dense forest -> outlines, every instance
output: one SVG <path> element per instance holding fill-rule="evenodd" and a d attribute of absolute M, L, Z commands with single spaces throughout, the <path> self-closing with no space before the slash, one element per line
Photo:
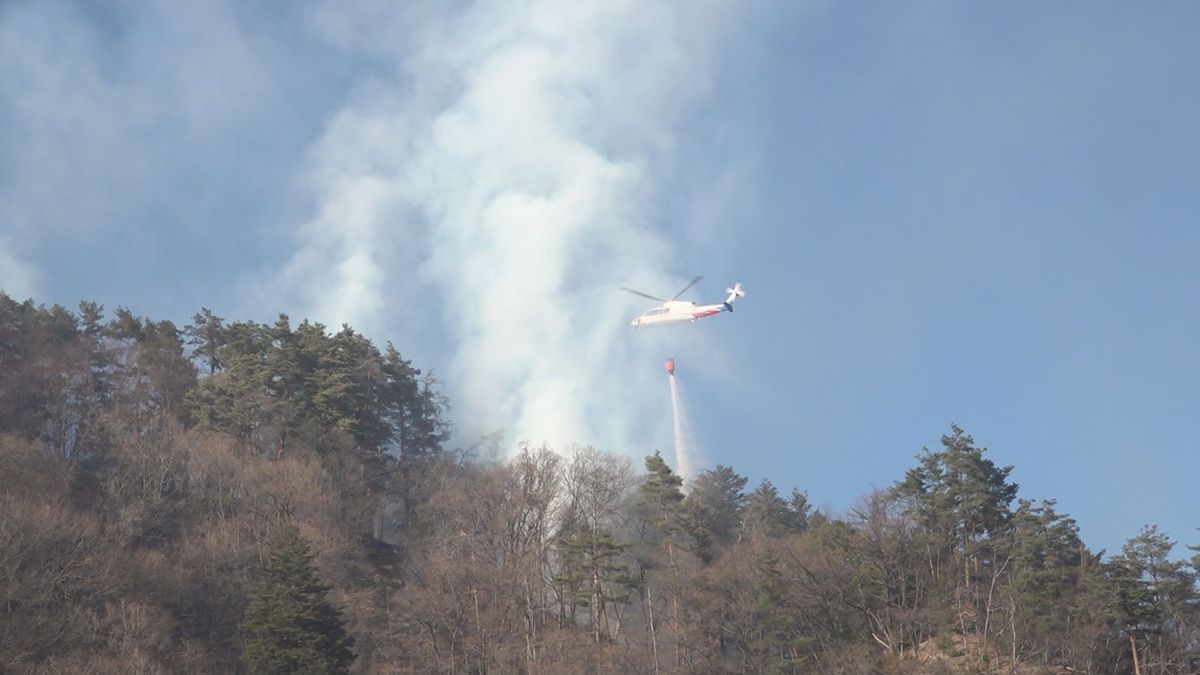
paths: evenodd
<path fill-rule="evenodd" d="M 382 349 L 347 326 L 333 332 L 319 324 L 228 322 L 205 308 L 183 327 L 84 302 L 75 312 L 0 297 L 0 672 L 240 672 L 659 673 L 1200 673 L 1200 554 L 1183 560 L 1167 535 L 1150 525 L 1108 556 L 1087 549 L 1072 518 L 1051 501 L 1031 502 L 968 433 L 954 425 L 890 487 L 871 491 L 846 513 L 816 511 L 801 491 L 782 496 L 769 480 L 752 487 L 731 466 L 706 469 L 686 486 L 656 451 L 635 464 L 625 455 L 589 448 L 524 448 L 502 463 L 447 449 L 447 405 L 434 378 L 418 369 L 390 344 Z"/>

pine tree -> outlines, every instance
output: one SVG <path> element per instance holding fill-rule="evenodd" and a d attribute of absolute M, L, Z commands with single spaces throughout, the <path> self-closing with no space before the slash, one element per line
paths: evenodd
<path fill-rule="evenodd" d="M 793 533 L 802 533 L 808 529 L 811 512 L 811 506 L 809 503 L 807 494 L 793 488 L 789 501 L 788 507 L 789 511 L 788 526 L 788 530 Z"/>
<path fill-rule="evenodd" d="M 638 509 L 645 524 L 649 551 L 635 552 L 641 577 L 639 581 L 643 604 L 648 613 L 655 672 L 659 670 L 658 631 L 654 617 L 654 587 L 651 572 L 661 564 L 659 556 L 665 544 L 667 572 L 666 594 L 669 601 L 668 623 L 678 637 L 680 572 L 676 559 L 676 539 L 685 529 L 682 507 L 685 499 L 682 490 L 683 481 L 663 459 L 657 451 L 645 459 L 646 475 L 639 489 Z M 679 662 L 678 644 L 676 650 L 676 662 Z"/>
<path fill-rule="evenodd" d="M 906 472 L 905 479 L 894 486 L 895 494 L 908 501 L 909 515 L 922 527 L 928 565 L 941 589 L 941 606 L 934 611 L 942 615 L 939 628 L 975 633 L 980 640 L 975 656 L 981 660 L 991 633 L 996 598 L 991 589 L 1007 571 L 1011 548 L 1006 536 L 1012 515 L 1009 506 L 1018 493 L 1018 485 L 1007 480 L 1013 466 L 1000 467 L 985 456 L 986 449 L 974 446 L 974 438 L 952 423 L 951 433 L 940 438 L 944 449 L 938 452 L 926 451 L 918 457 L 920 464 Z"/>
<path fill-rule="evenodd" d="M 1055 511 L 1055 500 L 1044 500 L 1039 507 L 1028 500 L 1021 499 L 1011 518 L 1012 559 L 1007 612 L 1008 629 L 1004 638 L 1008 640 L 1010 654 L 1041 651 L 1046 654 L 1066 657 L 1065 645 L 1069 642 L 1069 629 L 1082 623 L 1088 614 L 1079 608 L 1079 598 L 1086 571 L 1095 567 L 1097 560 L 1084 546 L 1078 535 L 1078 528 L 1073 518 Z"/>
<path fill-rule="evenodd" d="M 269 425 L 271 406 L 268 389 L 271 378 L 267 362 L 272 346 L 268 327 L 252 322 L 238 322 L 227 325 L 222 331 L 224 343 L 220 350 L 221 371 L 215 376 L 206 378 L 190 392 L 189 397 L 197 418 L 203 426 L 231 434 L 251 447 L 261 452 L 270 448 L 269 440 L 261 438 L 263 428 Z"/>
<path fill-rule="evenodd" d="M 243 623 L 245 645 L 242 660 L 247 671 L 257 673 L 346 673 L 355 656 L 352 650 L 353 640 L 346 632 L 340 612 L 325 598 L 329 587 L 318 580 L 313 563 L 313 556 L 296 526 L 290 524 L 285 526 L 271 548 L 261 582 L 251 591 Z"/>
<path fill-rule="evenodd" d="M 388 412 L 392 428 L 391 440 L 398 455 L 406 464 L 435 457 L 441 450 L 441 445 L 449 436 L 448 428 L 441 418 L 446 402 L 436 390 L 437 380 L 430 374 L 424 374 L 407 360 L 402 357 L 392 344 L 388 342 L 383 356 L 382 373 L 384 378 L 381 396 Z"/>
<path fill-rule="evenodd" d="M 208 374 L 212 375 L 222 368 L 222 362 L 219 351 L 225 342 L 223 318 L 215 314 L 207 308 L 202 307 L 201 311 L 193 316 L 192 323 L 186 326 L 184 330 L 188 344 L 192 346 L 195 355 L 202 359 L 204 364 L 208 366 Z"/>
<path fill-rule="evenodd" d="M 706 561 L 711 560 L 715 553 L 711 548 L 714 543 L 725 543 L 733 540 L 741 521 L 746 499 L 744 491 L 747 478 L 736 473 L 728 466 L 719 465 L 712 469 L 701 472 L 692 483 L 691 490 L 685 502 L 687 513 L 689 533 L 696 542 L 696 554 Z"/>
<path fill-rule="evenodd" d="M 742 529 L 745 536 L 771 538 L 780 536 L 789 531 L 793 516 L 787 502 L 779 496 L 777 490 L 770 480 L 764 480 L 746 499 Z"/>
<path fill-rule="evenodd" d="M 1109 575 L 1113 582 L 1122 622 L 1131 638 L 1131 651 L 1136 643 L 1144 662 L 1182 664 L 1192 659 L 1189 648 L 1196 638 L 1195 624 L 1191 618 L 1200 602 L 1196 590 L 1196 580 L 1183 560 L 1172 560 L 1173 542 L 1154 525 L 1145 527 L 1123 546 L 1122 553 L 1109 561 Z"/>
<path fill-rule="evenodd" d="M 768 546 L 762 546 L 756 554 L 751 569 L 751 579 L 754 593 L 751 610 L 754 628 L 750 649 L 760 668 L 770 673 L 795 672 L 795 656 L 812 641 L 796 623 L 794 608 L 790 606 L 789 585 L 784 576 L 779 558 Z"/>
<path fill-rule="evenodd" d="M 639 489 L 641 495 L 639 503 L 645 512 L 645 518 L 648 524 L 668 537 L 679 530 L 679 515 L 684 496 L 682 492 L 682 478 L 673 472 L 663 459 L 657 450 L 653 455 L 645 458 L 646 476 Z"/>
<path fill-rule="evenodd" d="M 608 531 L 601 529 L 592 531 L 583 531 L 561 541 L 559 546 L 562 557 L 562 569 L 557 580 L 573 590 L 572 605 L 589 608 L 590 623 L 595 641 L 599 642 L 611 634 L 609 614 L 609 606 L 623 607 L 630 599 L 630 590 L 636 586 L 636 580 L 631 576 L 628 564 L 622 559 L 627 546 L 619 541 Z"/>
<path fill-rule="evenodd" d="M 266 410 L 268 418 L 274 422 L 271 441 L 277 456 L 283 456 L 303 432 L 303 427 L 310 416 L 311 400 L 307 379 L 312 366 L 300 344 L 300 333 L 291 329 L 288 315 L 281 313 L 272 327 L 264 328 L 270 339 L 264 358 L 262 375 L 268 400 Z"/>
<path fill-rule="evenodd" d="M 956 425 L 951 425 L 951 434 L 942 437 L 943 452 L 926 451 L 919 458 L 920 466 L 907 471 L 905 478 L 895 486 L 899 493 L 914 500 L 915 514 L 924 525 L 956 542 L 963 553 L 969 554 L 979 539 L 1005 528 L 1010 514 L 1009 505 L 1017 495 L 1018 485 L 1007 481 L 1013 466 L 1000 467 L 984 456 L 986 449 L 975 447 L 973 438 Z"/>

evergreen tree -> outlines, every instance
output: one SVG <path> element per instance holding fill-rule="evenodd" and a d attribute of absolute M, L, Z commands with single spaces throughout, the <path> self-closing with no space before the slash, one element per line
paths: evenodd
<path fill-rule="evenodd" d="M 789 531 L 793 520 L 793 514 L 787 502 L 779 495 L 777 490 L 770 480 L 765 480 L 746 498 L 743 523 L 743 533 L 751 537 L 778 537 Z"/>
<path fill-rule="evenodd" d="M 1068 631 L 1073 623 L 1078 626 L 1085 611 L 1080 607 L 1081 579 L 1087 570 L 1095 567 L 1096 557 L 1089 553 L 1078 536 L 1078 527 L 1071 517 L 1055 512 L 1055 500 L 1045 500 L 1038 506 L 1023 498 L 1011 519 L 1012 558 L 1010 567 L 1011 577 L 1006 614 L 1008 629 L 1003 637 L 1008 642 L 1010 654 L 1035 653 L 1067 657 Z"/>
<path fill-rule="evenodd" d="M 396 435 L 396 425 L 391 422 L 385 382 L 383 358 L 376 347 L 364 336 L 356 333 L 346 325 L 342 330 L 327 340 L 320 361 L 320 386 L 315 391 L 321 417 L 323 428 L 333 428 L 350 433 L 360 447 L 378 451 L 385 449 Z"/>
<path fill-rule="evenodd" d="M 751 611 L 754 627 L 753 638 L 749 647 L 759 664 L 766 672 L 788 672 L 791 665 L 788 661 L 795 652 L 795 647 L 804 640 L 801 633 L 793 623 L 790 609 L 787 605 L 788 588 L 782 572 L 780 560 L 771 549 L 765 546 L 757 552 L 751 570 L 754 593 Z"/>
<path fill-rule="evenodd" d="M 48 311 L 42 310 L 42 319 L 46 327 L 47 336 L 52 344 L 58 345 L 70 343 L 76 339 L 80 328 L 78 320 L 71 312 L 61 305 L 55 304 Z"/>
<path fill-rule="evenodd" d="M 272 409 L 268 386 L 272 379 L 267 363 L 268 357 L 272 350 L 271 336 L 267 327 L 253 322 L 236 322 L 223 328 L 223 345 L 219 351 L 222 369 L 216 376 L 204 379 L 188 396 L 200 422 L 205 426 L 231 434 L 251 447 L 263 452 L 270 447 L 270 439 L 263 439 L 262 429 L 270 422 Z"/>
<path fill-rule="evenodd" d="M 220 355 L 220 351 L 225 342 L 223 318 L 215 314 L 207 308 L 202 307 L 201 311 L 193 316 L 192 323 L 185 327 L 184 333 L 187 337 L 188 344 L 192 346 L 194 354 L 200 357 L 208 368 L 209 375 L 213 375 L 222 368 L 222 361 Z"/>
<path fill-rule="evenodd" d="M 441 444 L 449 435 L 448 427 L 440 418 L 447 404 L 436 390 L 437 380 L 431 375 L 424 375 L 407 360 L 402 357 L 392 344 L 388 343 L 384 353 L 382 368 L 384 390 L 382 394 L 394 431 L 390 438 L 400 459 L 406 463 L 433 458 L 441 451 Z"/>
<path fill-rule="evenodd" d="M 974 438 L 952 423 L 951 434 L 942 436 L 943 451 L 926 451 L 918 457 L 920 465 L 907 471 L 905 478 L 894 487 L 895 494 L 908 501 L 909 515 L 921 526 L 928 563 L 940 592 L 940 601 L 933 607 L 941 630 L 954 629 L 961 633 L 973 632 L 979 640 L 974 656 L 981 661 L 991 635 L 993 617 L 998 615 L 995 594 L 989 591 L 1008 570 L 1011 542 L 1007 536 L 1011 515 L 1009 506 L 1016 496 L 1018 485 L 1007 481 L 1013 466 L 1000 467 L 984 456 L 986 449 L 974 446 Z"/>
<path fill-rule="evenodd" d="M 659 451 L 645 458 L 646 476 L 639 489 L 641 494 L 639 503 L 644 513 L 644 518 L 650 526 L 669 537 L 679 530 L 679 515 L 684 496 L 681 490 L 683 481 L 681 477 L 674 473 L 661 456 Z"/>
<path fill-rule="evenodd" d="M 1018 485 L 1006 481 L 1013 467 L 999 467 L 984 455 L 987 449 L 975 447 L 973 438 L 956 425 L 951 425 L 951 434 L 942 437 L 943 451 L 933 452 L 926 450 L 919 458 L 920 466 L 907 471 L 905 479 L 896 486 L 899 493 L 914 500 L 915 514 L 925 526 L 957 542 L 961 552 L 968 553 L 980 538 L 1001 530 L 1007 525 L 1010 504 L 1017 494 Z"/>
<path fill-rule="evenodd" d="M 666 556 L 665 590 L 669 603 L 668 623 L 678 634 L 680 570 L 677 562 L 677 548 L 675 540 L 685 529 L 682 521 L 684 497 L 682 490 L 683 480 L 663 459 L 658 451 L 645 459 L 646 475 L 639 488 L 640 495 L 637 507 L 641 520 L 645 524 L 643 550 L 634 549 L 634 557 L 638 564 L 639 584 L 643 604 L 648 610 L 655 670 L 658 671 L 658 638 L 659 628 L 654 621 L 654 588 L 663 586 L 660 580 L 653 579 L 651 573 L 663 563 L 659 558 L 664 547 Z M 657 625 L 664 625 L 660 617 Z"/>
<path fill-rule="evenodd" d="M 627 547 L 606 530 L 600 529 L 589 531 L 581 531 L 559 541 L 559 549 L 562 556 L 560 573 L 556 579 L 572 592 L 571 607 L 587 607 L 594 640 L 598 642 L 611 634 L 609 606 L 621 607 L 629 602 L 631 589 L 636 587 L 636 581 L 631 575 L 628 564 L 622 559 Z"/>
<path fill-rule="evenodd" d="M 788 504 L 789 512 L 789 516 L 788 529 L 794 533 L 802 533 L 808 529 L 811 512 L 811 507 L 806 493 L 801 492 L 797 489 L 793 488 Z"/>
<path fill-rule="evenodd" d="M 267 406 L 268 418 L 274 422 L 273 441 L 277 455 L 282 456 L 296 438 L 301 435 L 303 426 L 308 418 L 311 406 L 307 377 L 313 368 L 300 343 L 300 334 L 291 330 L 289 316 L 281 313 L 272 327 L 264 327 L 271 341 L 265 354 L 263 378 L 269 402 Z"/>
<path fill-rule="evenodd" d="M 1171 664 L 1181 669 L 1196 656 L 1188 650 L 1200 636 L 1200 623 L 1195 619 L 1200 600 L 1196 588 L 1196 580 L 1184 561 L 1170 559 L 1174 543 L 1154 526 L 1147 526 L 1123 546 L 1122 553 L 1109 562 L 1109 575 L 1112 579 L 1121 620 L 1131 639 L 1131 650 L 1136 643 L 1143 662 Z"/>
<path fill-rule="evenodd" d="M 118 307 L 115 312 L 115 316 L 104 329 L 108 336 L 115 339 L 141 341 L 145 336 L 146 325 L 144 321 L 127 308 L 123 307 Z"/>
<path fill-rule="evenodd" d="M 183 333 L 169 320 L 155 321 L 145 317 L 138 317 L 126 308 L 119 307 L 114 318 L 101 331 L 106 339 L 102 347 L 105 358 L 99 361 L 103 369 L 96 390 L 109 396 L 118 409 L 137 418 L 151 411 L 165 412 L 186 423 L 191 416 L 186 399 L 196 383 L 196 368 L 184 352 Z"/>
<path fill-rule="evenodd" d="M 340 613 L 325 597 L 329 587 L 318 580 L 309 547 L 296 526 L 288 523 L 273 543 L 261 582 L 251 591 L 243 623 L 245 645 L 242 660 L 247 671 L 257 673 L 346 673 L 355 656 L 352 650 L 353 640 L 346 632 Z"/>
<path fill-rule="evenodd" d="M 711 549 L 712 543 L 724 543 L 732 540 L 742 519 L 742 513 L 746 500 L 744 490 L 747 478 L 736 473 L 728 466 L 719 465 L 714 468 L 701 472 L 693 482 L 686 501 L 688 531 L 696 543 L 696 554 L 708 562 L 715 554 Z"/>
<path fill-rule="evenodd" d="M 86 335 L 94 338 L 98 338 L 102 330 L 101 322 L 103 315 L 103 306 L 93 301 L 81 301 L 79 305 L 80 311 L 79 317 L 81 329 Z"/>

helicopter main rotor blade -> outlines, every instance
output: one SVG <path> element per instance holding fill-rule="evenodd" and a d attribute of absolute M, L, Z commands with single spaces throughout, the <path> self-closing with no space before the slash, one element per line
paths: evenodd
<path fill-rule="evenodd" d="M 681 295 L 692 287 L 697 283 L 704 277 L 698 275 L 671 299 L 672 301 L 678 299 Z"/>
<path fill-rule="evenodd" d="M 640 296 L 653 300 L 660 302 L 667 302 L 665 299 L 654 296 L 632 289 L 625 287 L 621 287 L 621 290 Z"/>

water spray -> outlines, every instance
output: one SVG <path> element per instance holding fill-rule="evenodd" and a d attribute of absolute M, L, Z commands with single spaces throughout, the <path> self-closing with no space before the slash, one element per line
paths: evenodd
<path fill-rule="evenodd" d="M 691 439 L 686 418 L 678 391 L 677 381 L 675 375 L 675 364 L 674 359 L 668 358 L 665 364 L 665 369 L 668 374 L 671 394 L 676 471 L 684 481 L 685 492 L 692 476 L 692 453 L 689 447 Z"/>

